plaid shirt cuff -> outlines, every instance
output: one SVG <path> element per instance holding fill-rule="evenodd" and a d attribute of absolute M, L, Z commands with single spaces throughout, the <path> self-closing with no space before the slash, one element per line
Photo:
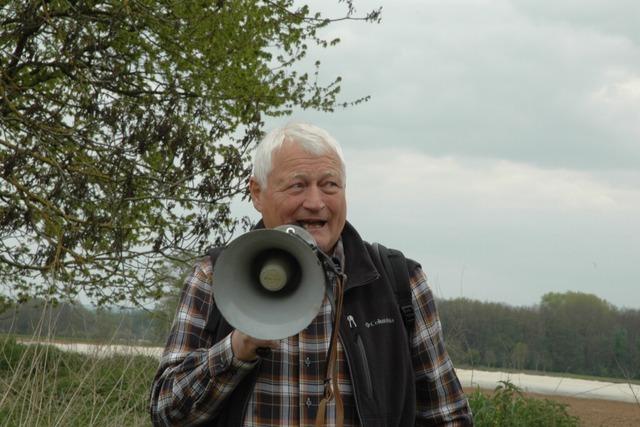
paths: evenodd
<path fill-rule="evenodd" d="M 243 361 L 235 357 L 232 347 L 231 340 L 232 333 L 230 334 L 210 349 L 211 353 L 210 362 L 212 365 L 212 375 L 215 376 L 215 373 L 219 373 L 228 370 L 230 367 L 232 371 L 237 372 L 245 373 L 253 369 L 257 365 L 258 361 L 257 359 L 253 361 Z"/>

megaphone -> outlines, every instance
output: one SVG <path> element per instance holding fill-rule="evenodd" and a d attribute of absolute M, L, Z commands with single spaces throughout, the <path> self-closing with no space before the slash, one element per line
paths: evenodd
<path fill-rule="evenodd" d="M 310 324 L 319 312 L 325 295 L 326 281 L 324 269 L 317 254 L 315 239 L 304 229 L 295 225 L 285 225 L 276 228 L 253 230 L 234 239 L 220 255 L 215 265 L 213 273 L 213 291 L 215 303 L 225 320 L 233 327 L 254 338 L 270 340 L 280 339 L 295 335 Z"/>

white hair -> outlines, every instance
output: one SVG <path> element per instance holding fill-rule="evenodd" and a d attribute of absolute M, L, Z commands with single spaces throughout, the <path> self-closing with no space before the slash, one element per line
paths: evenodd
<path fill-rule="evenodd" d="M 268 133 L 258 145 L 254 154 L 252 175 L 263 189 L 267 189 L 267 178 L 272 169 L 272 160 L 273 154 L 282 146 L 285 141 L 299 145 L 305 152 L 316 155 L 321 155 L 333 152 L 336 154 L 339 160 L 343 175 L 346 179 L 346 168 L 341 146 L 328 132 L 321 128 L 310 124 L 298 122 L 291 122 L 283 127 L 274 129 Z"/>

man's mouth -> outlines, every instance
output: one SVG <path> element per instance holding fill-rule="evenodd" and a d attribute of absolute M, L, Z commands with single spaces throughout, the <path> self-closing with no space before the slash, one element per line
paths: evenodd
<path fill-rule="evenodd" d="M 298 220 L 298 225 L 302 227 L 308 231 L 311 231 L 319 229 L 323 227 L 327 222 L 328 221 L 320 220 L 300 220 L 299 222 Z"/>

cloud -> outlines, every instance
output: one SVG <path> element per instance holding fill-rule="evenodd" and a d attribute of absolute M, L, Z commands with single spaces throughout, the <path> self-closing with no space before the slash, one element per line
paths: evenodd
<path fill-rule="evenodd" d="M 635 75 L 620 75 L 621 73 L 612 72 L 610 78 L 599 88 L 591 93 L 589 107 L 593 112 L 593 116 L 604 126 L 618 129 L 635 137 L 632 141 L 636 146 L 640 139 L 640 73 Z"/>
<path fill-rule="evenodd" d="M 539 0 L 512 0 L 511 3 L 522 13 L 528 16 L 536 22 L 546 23 L 552 22 L 573 27 L 578 26 L 587 28 L 595 31 L 628 39 L 636 44 L 640 44 L 640 28 L 637 20 L 640 15 L 640 4 L 635 0 L 618 0 L 614 1 L 596 0 L 565 0 L 558 2 Z"/>
<path fill-rule="evenodd" d="M 486 220 L 503 222 L 506 217 L 514 215 L 563 215 L 576 213 L 608 216 L 633 212 L 640 213 L 640 189 L 618 186 L 586 172 L 564 169 L 542 169 L 523 163 L 501 160 L 430 156 L 415 150 L 394 148 L 374 150 L 353 149 L 346 151 L 348 166 L 348 192 L 364 210 L 380 209 L 380 195 L 384 195 L 384 204 L 391 207 L 387 211 L 404 218 L 405 224 L 411 226 L 423 220 L 418 213 L 446 211 L 447 215 L 437 220 L 446 221 L 458 214 L 467 215 L 471 209 L 478 209 L 478 214 L 486 215 Z M 636 173 L 634 179 L 640 183 L 640 173 Z"/>
<path fill-rule="evenodd" d="M 438 295 L 448 297 L 461 295 L 478 299 L 532 305 L 547 291 L 580 290 L 594 293 L 618 305 L 628 305 L 628 293 L 640 277 L 640 272 L 630 254 L 639 253 L 640 229 L 640 188 L 615 184 L 616 179 L 608 179 L 585 172 L 562 169 L 544 169 L 510 161 L 428 156 L 416 150 L 347 150 L 348 174 L 349 218 L 362 232 L 365 238 L 398 248 L 423 263 L 434 280 Z M 636 173 L 631 179 L 640 182 L 640 173 Z M 603 277 L 610 285 L 603 289 Z M 594 272 L 594 262 L 599 268 Z"/>
<path fill-rule="evenodd" d="M 597 96 L 605 88 L 607 102 L 618 91 L 616 76 L 632 80 L 640 69 L 640 46 L 631 39 L 609 29 L 614 17 L 630 20 L 619 6 L 606 7 L 590 1 L 582 12 L 582 2 L 569 2 L 560 8 L 553 2 L 461 1 L 383 1 L 383 23 L 379 25 L 348 23 L 331 28 L 343 41 L 336 50 L 322 50 L 324 75 L 343 75 L 346 100 L 370 94 L 373 99 L 365 105 L 330 115 L 311 115 L 339 134 L 346 145 L 379 147 L 388 144 L 416 148 L 427 154 L 499 158 L 552 168 L 608 169 L 640 167 L 640 146 L 637 142 L 637 103 L 616 101 L 614 111 Z M 592 22 L 604 9 L 608 11 L 602 25 Z"/>

